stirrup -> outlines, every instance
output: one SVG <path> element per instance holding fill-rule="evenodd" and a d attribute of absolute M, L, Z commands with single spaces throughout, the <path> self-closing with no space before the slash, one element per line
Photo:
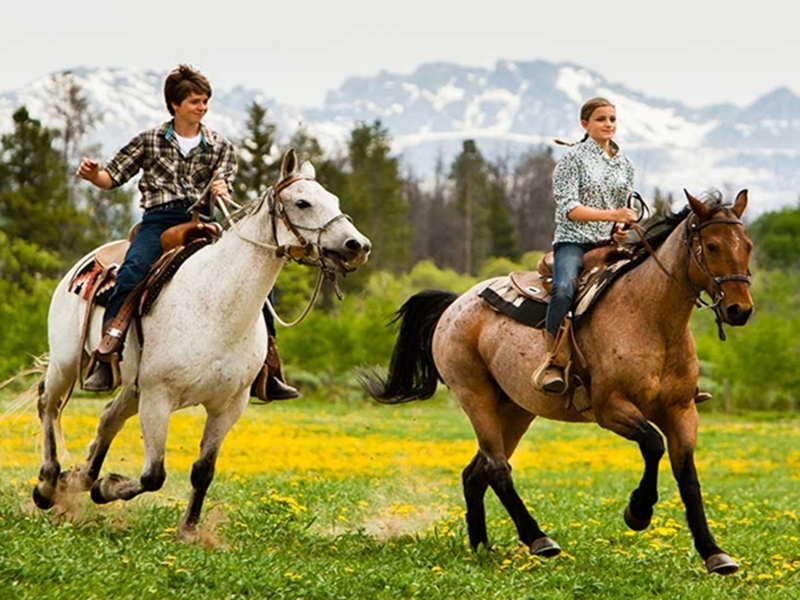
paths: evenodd
<path fill-rule="evenodd" d="M 83 390 L 96 392 L 109 392 L 114 390 L 120 386 L 121 382 L 121 375 L 119 365 L 121 355 L 117 352 L 113 352 L 107 355 L 95 350 L 92 354 L 90 363 L 86 371 L 89 376 L 82 382 L 81 387 Z"/>
<path fill-rule="evenodd" d="M 299 397 L 300 393 L 297 389 L 287 384 L 276 374 L 270 372 L 270 367 L 264 363 L 250 389 L 250 397 L 255 398 L 265 403 L 274 401 L 287 400 Z"/>

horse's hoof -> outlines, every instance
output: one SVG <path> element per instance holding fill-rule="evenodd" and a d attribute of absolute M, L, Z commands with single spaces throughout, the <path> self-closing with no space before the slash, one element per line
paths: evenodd
<path fill-rule="evenodd" d="M 554 557 L 561 553 L 561 549 L 555 541 L 545 535 L 533 541 L 530 546 L 530 552 L 535 555 L 547 558 Z"/>
<path fill-rule="evenodd" d="M 634 531 L 641 531 L 646 529 L 651 523 L 652 514 L 645 518 L 640 518 L 633 515 L 629 504 L 624 511 L 624 521 L 629 528 Z"/>
<path fill-rule="evenodd" d="M 90 496 L 93 502 L 98 505 L 105 504 L 111 502 L 104 495 L 102 491 L 102 479 L 98 479 L 90 488 Z"/>
<path fill-rule="evenodd" d="M 734 573 L 739 569 L 739 565 L 735 562 L 725 553 L 720 553 L 711 556 L 704 561 L 708 572 L 723 575 L 729 575 Z"/>
<path fill-rule="evenodd" d="M 54 505 L 54 501 L 50 498 L 43 495 L 40 490 L 38 486 L 35 486 L 32 494 L 34 503 L 39 509 L 46 510 L 52 508 Z"/>

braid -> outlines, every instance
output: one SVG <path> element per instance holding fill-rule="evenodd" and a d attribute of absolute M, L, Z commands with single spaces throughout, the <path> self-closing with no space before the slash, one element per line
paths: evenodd
<path fill-rule="evenodd" d="M 585 142 L 589 136 L 586 132 L 582 139 L 577 142 L 568 142 L 563 140 L 559 138 L 554 138 L 553 142 L 559 145 L 567 146 L 571 147 L 577 144 Z"/>
<path fill-rule="evenodd" d="M 607 99 L 600 97 L 595 97 L 586 101 L 581 108 L 580 117 L 581 121 L 588 121 L 594 111 L 598 108 L 606 106 L 614 107 L 614 105 Z M 590 137 L 587 131 L 581 140 L 573 143 L 567 142 L 558 138 L 554 138 L 554 142 L 559 145 L 570 146 L 570 147 L 584 142 Z"/>

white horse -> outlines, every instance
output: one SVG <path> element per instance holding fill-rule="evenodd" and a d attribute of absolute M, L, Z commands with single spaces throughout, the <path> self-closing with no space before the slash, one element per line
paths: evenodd
<path fill-rule="evenodd" d="M 100 342 L 102 308 L 92 315 L 85 347 L 80 347 L 87 301 L 67 288 L 81 261 L 70 270 L 54 291 L 49 313 L 49 364 L 39 388 L 38 408 L 43 432 L 43 457 L 33 497 L 38 508 L 51 508 L 60 492 L 90 491 L 95 503 L 130 499 L 143 492 L 161 489 L 165 479 L 164 455 L 170 413 L 187 407 L 203 405 L 207 416 L 198 457 L 191 470 L 192 493 L 177 533 L 185 541 L 195 538 L 203 500 L 214 475 L 215 465 L 223 439 L 247 407 L 250 387 L 266 358 L 267 333 L 261 307 L 288 256 L 329 271 L 349 272 L 366 263 L 372 244 L 340 210 L 338 198 L 316 181 L 314 168 L 308 161 L 299 166 L 296 154 L 292 149 L 283 158 L 280 179 L 272 189 L 215 242 L 192 254 L 163 290 L 151 310 L 141 321 L 142 345 L 131 327 L 121 364 L 122 386 L 117 396 L 104 408 L 86 462 L 73 471 L 60 472 L 57 437 L 61 412 L 79 376 L 78 364 Z M 103 461 L 116 434 L 138 412 L 146 459 L 139 479 L 114 474 L 99 477 Z"/>

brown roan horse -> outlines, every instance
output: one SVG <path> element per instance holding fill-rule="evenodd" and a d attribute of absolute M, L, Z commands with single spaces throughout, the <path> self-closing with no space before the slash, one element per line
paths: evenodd
<path fill-rule="evenodd" d="M 652 255 L 614 281 L 575 329 L 576 348 L 586 364 L 573 360 L 573 368 L 585 383 L 592 408 L 581 412 L 563 396 L 536 391 L 530 379 L 545 350 L 541 332 L 512 320 L 491 308 L 478 294 L 494 280 L 482 282 L 460 296 L 447 291 L 427 290 L 411 296 L 397 312 L 398 337 L 387 374 L 377 370 L 362 372 L 360 380 L 373 399 L 390 404 L 430 398 L 441 380 L 454 394 L 475 430 L 480 450 L 462 472 L 469 540 L 473 549 L 487 542 L 484 494 L 490 486 L 514 521 L 520 540 L 539 556 L 556 556 L 561 548 L 541 530 L 514 488 L 509 460 L 535 417 L 571 422 L 592 422 L 638 444 L 644 463 L 644 472 L 623 513 L 626 525 L 636 531 L 649 526 L 657 496 L 658 466 L 666 447 L 696 548 L 710 573 L 731 574 L 739 567 L 717 544 L 707 522 L 694 457 L 699 418 L 694 400 L 698 376 L 698 362 L 689 319 L 703 292 L 707 292 L 721 325 L 744 326 L 754 309 L 750 289 L 749 260 L 752 244 L 740 219 L 747 205 L 747 190 L 742 190 L 732 205 L 723 203 L 718 193 L 699 200 L 687 192 L 688 206 L 662 219 L 639 244 L 652 250 Z"/>

